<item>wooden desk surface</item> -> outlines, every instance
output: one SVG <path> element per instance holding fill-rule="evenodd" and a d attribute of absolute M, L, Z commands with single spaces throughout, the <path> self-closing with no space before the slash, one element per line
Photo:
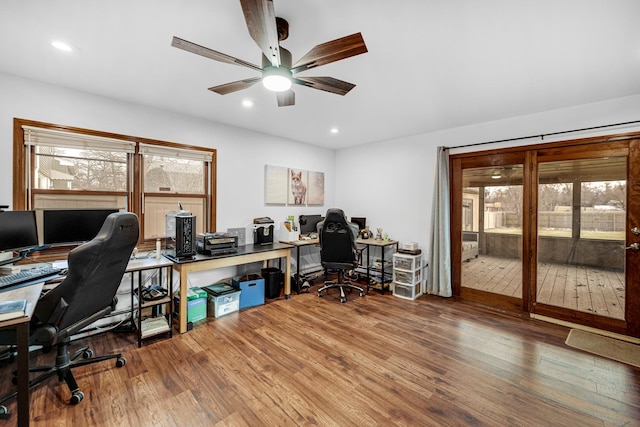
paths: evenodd
<path fill-rule="evenodd" d="M 29 323 L 33 315 L 38 300 L 44 286 L 44 282 L 40 282 L 34 284 L 28 285 L 15 289 L 0 291 L 0 301 L 8 301 L 22 299 L 26 299 L 27 303 L 26 316 L 7 320 L 0 322 L 0 328 L 8 327 L 16 330 L 17 350 L 18 355 L 17 360 L 17 389 L 18 427 L 28 426 L 30 422 L 30 416 L 29 407 L 30 403 L 29 390 Z"/>
<path fill-rule="evenodd" d="M 359 238 L 355 240 L 357 244 L 363 244 L 375 246 L 384 246 L 397 245 L 399 241 L 391 240 L 387 240 L 367 239 L 363 239 Z"/>
<path fill-rule="evenodd" d="M 280 241 L 280 243 L 289 244 L 297 247 L 299 246 L 314 245 L 318 245 L 319 243 L 319 239 L 315 238 L 317 239 L 305 239 L 293 241 Z"/>
<path fill-rule="evenodd" d="M 0 291 L 0 301 L 8 301 L 26 299 L 27 301 L 27 311 L 26 316 L 7 320 L 0 322 L 0 327 L 7 327 L 30 321 L 43 288 L 44 282 L 34 284 L 25 286 L 15 289 Z"/>

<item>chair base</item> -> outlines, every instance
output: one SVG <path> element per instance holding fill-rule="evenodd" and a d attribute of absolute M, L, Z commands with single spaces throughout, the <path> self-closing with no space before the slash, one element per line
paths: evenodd
<path fill-rule="evenodd" d="M 359 291 L 359 294 L 362 298 L 365 294 L 364 289 L 351 283 L 341 280 L 336 281 L 325 281 L 323 286 L 318 291 L 318 296 L 322 297 L 323 292 L 329 289 L 335 288 L 339 288 L 340 292 L 340 299 L 341 303 L 345 303 L 347 300 L 344 290 L 346 288 Z"/>
<path fill-rule="evenodd" d="M 116 367 L 120 368 L 125 365 L 126 359 L 119 353 L 102 356 L 93 357 L 93 351 L 88 347 L 83 347 L 76 351 L 71 356 L 68 352 L 68 343 L 61 343 L 57 345 L 56 364 L 31 367 L 28 372 L 43 372 L 39 376 L 29 381 L 29 389 L 54 376 L 58 376 L 59 381 L 64 381 L 67 385 L 70 391 L 71 395 L 69 403 L 73 405 L 80 403 L 84 398 L 84 394 L 79 388 L 72 372 L 73 368 L 100 362 L 112 359 L 116 359 Z M 18 395 L 17 392 L 14 392 L 0 398 L 0 405 Z M 12 382 L 17 385 L 17 372 L 13 372 Z M 76 361 L 81 355 L 82 359 Z"/>

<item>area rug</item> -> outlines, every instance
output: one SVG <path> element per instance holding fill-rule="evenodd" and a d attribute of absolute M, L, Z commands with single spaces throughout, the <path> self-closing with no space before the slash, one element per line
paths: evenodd
<path fill-rule="evenodd" d="M 640 345 L 635 344 L 593 333 L 577 329 L 571 329 L 565 343 L 569 346 L 617 361 L 635 366 L 640 368 Z"/>

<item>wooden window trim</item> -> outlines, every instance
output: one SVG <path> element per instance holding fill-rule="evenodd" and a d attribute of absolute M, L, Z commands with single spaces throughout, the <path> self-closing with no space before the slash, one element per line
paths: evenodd
<path fill-rule="evenodd" d="M 139 148 L 139 144 L 157 145 L 170 148 L 204 151 L 211 153 L 212 159 L 210 163 L 205 163 L 205 178 L 211 180 L 204 187 L 209 189 L 205 196 L 206 204 L 209 214 L 206 219 L 205 225 L 206 231 L 215 231 L 215 225 L 217 221 L 216 209 L 217 191 L 217 150 L 209 148 L 132 136 L 36 121 L 18 118 L 14 118 L 13 129 L 13 201 L 12 206 L 14 210 L 22 210 L 27 209 L 34 194 L 40 191 L 35 191 L 31 194 L 27 192 L 27 166 L 26 151 L 24 143 L 24 131 L 23 126 L 28 126 L 80 134 L 110 138 L 137 143 L 135 154 L 129 157 L 131 171 L 133 179 L 133 185 L 127 184 L 128 210 L 137 214 L 143 224 L 142 205 L 142 188 Z M 153 243 L 143 243 L 141 234 L 141 249 L 151 248 Z M 67 193 L 76 194 L 90 194 L 91 192 L 68 191 Z M 64 189 L 57 191 L 47 191 L 48 194 L 63 193 Z"/>

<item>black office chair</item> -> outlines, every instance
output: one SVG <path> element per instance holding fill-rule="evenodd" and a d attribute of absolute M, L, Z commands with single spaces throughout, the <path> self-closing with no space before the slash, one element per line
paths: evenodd
<path fill-rule="evenodd" d="M 340 299 L 342 303 L 347 301 L 344 290 L 345 288 L 359 291 L 360 296 L 364 296 L 364 289 L 355 285 L 344 279 L 344 275 L 345 271 L 353 270 L 358 264 L 358 254 L 355 242 L 355 235 L 357 232 L 352 225 L 348 222 L 344 213 L 341 209 L 334 209 L 327 210 L 325 220 L 318 224 L 318 232 L 320 244 L 321 263 L 325 271 L 338 270 L 338 276 L 337 281 L 325 281 L 324 286 L 317 291 L 320 298 L 326 290 L 333 288 L 339 288 L 340 292 Z"/>
<path fill-rule="evenodd" d="M 106 219 L 101 229 L 94 239 L 72 250 L 68 256 L 68 272 L 66 278 L 57 286 L 43 295 L 38 301 L 31 324 L 30 344 L 42 346 L 45 351 L 56 348 L 56 357 L 55 364 L 30 368 L 30 372 L 44 372 L 39 376 L 31 380 L 29 386 L 34 386 L 57 374 L 60 381 L 65 381 L 71 393 L 70 404 L 78 404 L 85 396 L 79 389 L 72 372 L 73 368 L 110 359 L 116 359 L 116 367 L 122 367 L 127 362 L 120 353 L 97 357 L 93 357 L 93 351 L 86 346 L 69 355 L 68 348 L 71 336 L 92 323 L 110 313 L 116 307 L 116 292 L 120 285 L 129 260 L 139 236 L 139 223 L 137 215 L 127 212 L 111 213 Z M 15 392 L 0 399 L 0 403 L 15 397 Z M 13 382 L 17 382 L 14 372 Z"/>

